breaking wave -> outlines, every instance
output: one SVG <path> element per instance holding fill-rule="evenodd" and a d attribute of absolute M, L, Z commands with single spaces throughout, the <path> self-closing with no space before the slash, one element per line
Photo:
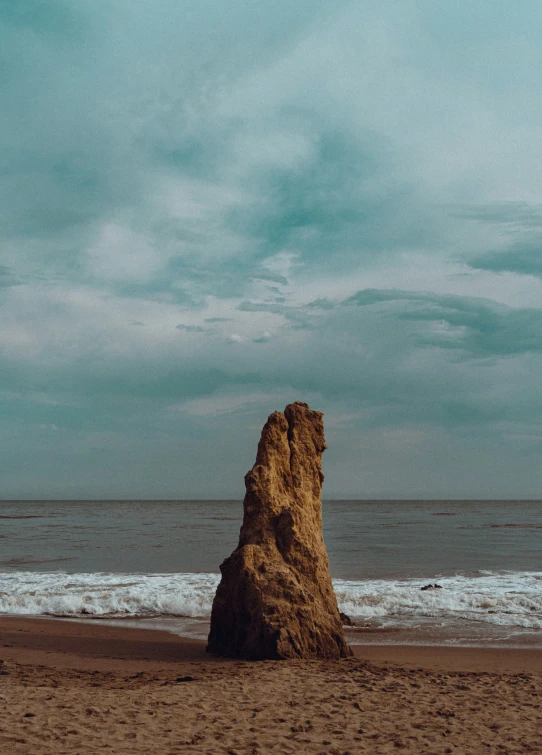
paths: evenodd
<path fill-rule="evenodd" d="M 458 576 L 437 578 L 441 589 L 421 590 L 428 582 L 434 584 L 436 579 L 383 580 L 357 581 L 334 580 L 335 589 L 341 610 L 356 619 L 370 619 L 391 620 L 397 625 L 401 625 L 401 618 L 429 618 L 447 620 L 469 620 L 503 626 L 542 629 L 542 573 L 527 572 L 519 573 L 495 573 L 485 572 L 476 577 Z"/>
<path fill-rule="evenodd" d="M 213 598 L 220 576 L 212 573 L 176 574 L 141 574 L 44 572 L 0 571 L 0 613 L 14 615 L 48 615 L 80 617 L 149 617 L 154 616 L 209 617 Z M 473 577 L 459 576 L 437 578 L 396 580 L 333 580 L 340 608 L 358 623 L 374 620 L 382 624 L 391 622 L 398 626 L 414 617 L 446 620 L 469 620 L 503 626 L 542 630 L 542 572 L 515 572 L 497 573 L 485 572 Z M 441 584 L 441 589 L 421 590 L 426 582 Z"/>

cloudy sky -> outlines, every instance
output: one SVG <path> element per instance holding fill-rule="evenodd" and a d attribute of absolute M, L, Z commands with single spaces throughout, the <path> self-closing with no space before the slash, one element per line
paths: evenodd
<path fill-rule="evenodd" d="M 257 3 L 252 0 L 5 0 L 0 5 L 0 235 L 0 462 L 1 498 L 240 498 L 265 416 L 296 399 L 324 412 L 329 449 L 325 455 L 326 497 L 542 497 L 542 46 L 542 6 L 536 0 L 454 3 L 444 0 L 276 0 Z"/>

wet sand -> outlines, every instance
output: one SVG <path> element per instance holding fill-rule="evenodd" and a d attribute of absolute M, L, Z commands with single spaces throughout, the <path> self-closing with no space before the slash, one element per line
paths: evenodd
<path fill-rule="evenodd" d="M 72 754 L 83 753 L 230 753 L 387 753 L 401 751 L 423 755 L 446 753 L 542 753 L 542 651 L 525 649 L 456 648 L 397 646 L 356 646 L 354 658 L 339 662 L 245 662 L 217 659 L 204 653 L 205 643 L 157 631 L 40 619 L 0 617 L 0 753 Z"/>

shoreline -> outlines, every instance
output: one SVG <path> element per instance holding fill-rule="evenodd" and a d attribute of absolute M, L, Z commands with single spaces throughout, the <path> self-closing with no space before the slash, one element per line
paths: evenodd
<path fill-rule="evenodd" d="M 454 632 L 447 628 L 427 626 L 410 627 L 382 627 L 356 624 L 352 626 L 344 626 L 345 637 L 350 647 L 387 647 L 496 650 L 535 651 L 542 652 L 542 631 L 519 629 L 515 633 L 507 629 L 508 636 L 504 638 L 487 632 L 488 626 L 462 627 Z M 189 617 L 165 615 L 147 616 L 110 616 L 90 615 L 82 616 L 43 614 L 39 615 L 19 614 L 0 614 L 0 620 L 58 621 L 71 624 L 96 625 L 167 633 L 184 640 L 206 641 L 210 629 L 209 619 L 201 617 Z"/>
<path fill-rule="evenodd" d="M 0 658 L 14 662 L 77 668 L 108 668 L 129 669 L 136 665 L 147 667 L 184 664 L 228 664 L 238 662 L 231 659 L 218 658 L 205 652 L 206 641 L 182 637 L 165 630 L 104 624 L 99 621 L 70 620 L 53 617 L 0 616 Z M 450 646 L 429 644 L 364 644 L 351 645 L 355 659 L 371 663 L 388 663 L 406 667 L 482 673 L 542 673 L 542 649 L 523 647 Z"/>

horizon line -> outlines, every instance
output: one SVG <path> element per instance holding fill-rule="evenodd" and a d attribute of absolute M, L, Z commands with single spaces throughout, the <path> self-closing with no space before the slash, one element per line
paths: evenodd
<path fill-rule="evenodd" d="M 0 503 L 50 502 L 67 503 L 102 503 L 125 502 L 179 502 L 183 501 L 198 502 L 242 502 L 244 498 L 194 498 L 190 497 L 184 498 L 136 498 L 132 497 L 122 498 L 36 498 L 12 498 L 0 499 Z M 362 502 L 406 502 L 413 501 L 436 502 L 490 502 L 503 501 L 512 502 L 516 501 L 527 502 L 542 502 L 542 498 L 516 497 L 518 498 L 496 497 L 473 498 L 465 497 L 456 498 L 444 497 L 432 497 L 386 497 L 382 498 L 374 497 L 355 498 L 351 497 L 330 497 L 322 498 L 322 502 L 345 502 L 349 501 Z"/>

